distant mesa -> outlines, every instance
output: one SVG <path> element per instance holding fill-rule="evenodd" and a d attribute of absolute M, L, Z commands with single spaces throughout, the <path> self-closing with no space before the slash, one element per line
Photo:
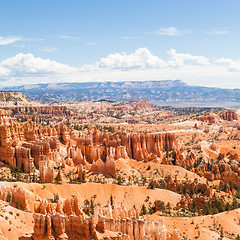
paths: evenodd
<path fill-rule="evenodd" d="M 30 99 L 43 103 L 47 103 L 73 101 L 122 101 L 133 102 L 141 99 L 145 99 L 151 104 L 161 106 L 184 107 L 223 107 L 231 109 L 240 107 L 240 89 L 225 89 L 209 87 L 193 86 L 188 85 L 180 80 L 163 80 L 161 81 L 132 81 L 110 82 L 93 82 L 71 83 L 42 84 L 18 86 L 5 88 L 3 90 L 19 91 L 26 95 Z"/>

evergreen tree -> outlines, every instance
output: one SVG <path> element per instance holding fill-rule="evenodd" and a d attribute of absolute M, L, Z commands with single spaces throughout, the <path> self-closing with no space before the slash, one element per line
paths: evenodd
<path fill-rule="evenodd" d="M 12 196 L 8 191 L 6 201 L 10 203 L 12 199 Z"/>
<path fill-rule="evenodd" d="M 171 205 L 169 201 L 166 206 L 167 209 L 169 214 L 170 214 L 171 209 Z"/>
<path fill-rule="evenodd" d="M 192 211 L 195 212 L 196 211 L 197 205 L 195 198 L 192 203 Z"/>
<path fill-rule="evenodd" d="M 147 210 L 145 205 L 143 203 L 140 213 L 141 217 L 142 216 L 146 214 L 147 214 Z"/>

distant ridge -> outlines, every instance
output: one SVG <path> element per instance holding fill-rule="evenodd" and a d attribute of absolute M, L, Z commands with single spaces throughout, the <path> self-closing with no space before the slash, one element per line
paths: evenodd
<path fill-rule="evenodd" d="M 134 101 L 144 99 L 155 105 L 182 107 L 193 106 L 191 107 L 201 106 L 235 108 L 240 107 L 240 89 L 225 89 L 209 87 L 190 86 L 180 80 L 166 80 L 164 81 L 132 81 L 110 82 L 94 82 L 72 83 L 56 83 L 28 85 L 4 88 L 6 90 L 19 91 L 26 95 L 26 97 L 42 103 L 53 102 L 76 101 L 90 100 L 95 101 L 103 100 L 118 101 Z"/>

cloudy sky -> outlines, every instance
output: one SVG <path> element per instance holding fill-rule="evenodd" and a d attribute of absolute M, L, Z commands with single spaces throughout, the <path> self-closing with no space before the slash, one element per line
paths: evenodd
<path fill-rule="evenodd" d="M 12 85 L 19 85 L 35 83 L 60 82 L 109 81 L 138 80 L 154 80 L 179 79 L 191 85 L 212 86 L 227 88 L 240 88 L 240 12 L 240 0 L 203 0 L 199 1 L 187 0 L 59 0 L 43 0 L 39 1 L 25 0 L 9 0 L 0 2 L 0 87 Z"/>

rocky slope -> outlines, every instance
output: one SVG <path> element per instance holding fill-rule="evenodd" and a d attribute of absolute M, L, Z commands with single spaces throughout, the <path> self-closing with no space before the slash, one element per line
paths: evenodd
<path fill-rule="evenodd" d="M 240 126 L 238 109 L 233 111 L 210 112 L 196 115 L 175 116 L 161 112 L 145 100 L 140 101 L 109 104 L 105 102 L 78 102 L 72 112 L 65 106 L 37 106 L 15 107 L 0 110 L 0 239 L 66 239 L 159 240 L 192 239 L 210 240 L 220 238 L 237 239 L 240 233 L 239 223 L 240 194 Z M 129 120 L 124 124 L 120 123 L 104 122 L 106 116 L 120 120 Z M 15 117 L 20 117 L 23 112 L 24 120 Z"/>
<path fill-rule="evenodd" d="M 13 107 L 30 106 L 36 106 L 40 105 L 40 104 L 36 102 L 26 98 L 21 92 L 5 91 L 0 91 L 0 106 L 3 107 Z"/>

